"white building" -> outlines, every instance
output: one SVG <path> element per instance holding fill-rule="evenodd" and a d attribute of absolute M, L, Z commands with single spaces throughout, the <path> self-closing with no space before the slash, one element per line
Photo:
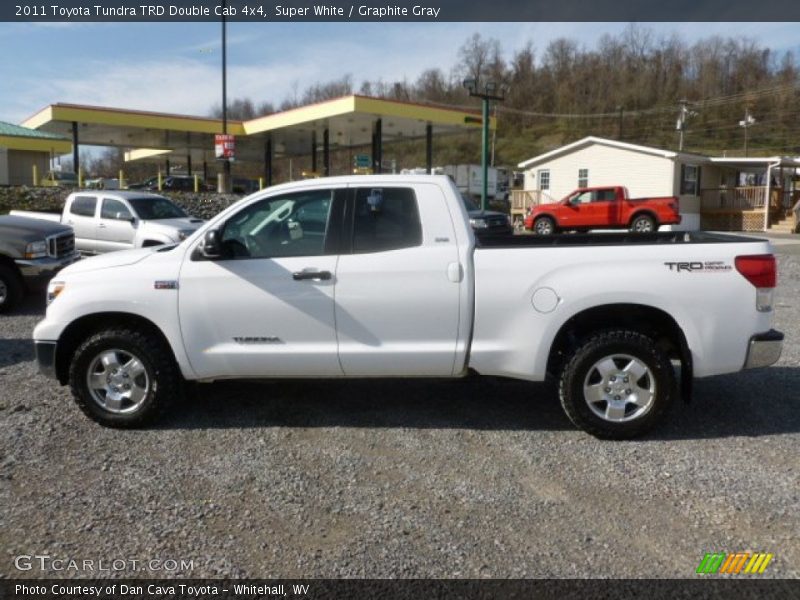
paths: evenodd
<path fill-rule="evenodd" d="M 529 192 L 530 200 L 540 203 L 559 200 L 578 187 L 590 187 L 620 185 L 627 187 L 631 197 L 650 197 L 679 196 L 682 224 L 675 229 L 695 230 L 700 228 L 701 180 L 704 165 L 708 164 L 709 158 L 702 155 L 677 152 L 590 136 L 525 161 L 518 165 L 525 173 L 525 190 Z"/>
<path fill-rule="evenodd" d="M 762 231 L 772 227 L 792 232 L 797 229 L 800 211 L 799 160 L 792 157 L 715 157 L 667 150 L 590 136 L 520 163 L 525 175 L 524 189 L 512 191 L 512 214 L 519 217 L 533 204 L 557 201 L 577 188 L 619 185 L 627 187 L 631 197 L 650 197 L 678 196 L 683 222 L 672 229 L 685 230 L 705 229 Z"/>

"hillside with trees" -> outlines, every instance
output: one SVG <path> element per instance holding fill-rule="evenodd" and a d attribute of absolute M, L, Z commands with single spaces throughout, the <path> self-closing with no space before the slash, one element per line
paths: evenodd
<path fill-rule="evenodd" d="M 739 124 L 747 110 L 756 122 L 748 131 L 750 155 L 800 154 L 798 66 L 793 52 L 780 54 L 743 37 L 711 37 L 689 45 L 677 34 L 663 37 L 640 25 L 630 25 L 620 36 L 603 35 L 596 47 L 588 48 L 571 39 L 557 39 L 538 52 L 533 41 L 511 55 L 505 57 L 498 40 L 474 34 L 459 49 L 455 66 L 448 72 L 434 66 L 424 71 L 416 81 L 364 81 L 356 86 L 351 75 L 330 82 L 317 84 L 277 105 L 282 110 L 351 93 L 455 107 L 478 107 L 477 101 L 467 95 L 461 83 L 467 76 L 508 85 L 506 100 L 495 107 L 498 123 L 495 153 L 495 164 L 513 164 L 556 146 L 592 134 L 631 142 L 678 149 L 676 123 L 685 99 L 684 150 L 738 155 L 744 154 L 744 130 Z M 447 161 L 477 161 L 478 145 L 458 140 L 448 140 Z M 272 112 L 274 103 L 261 101 L 263 112 L 255 111 L 251 100 L 235 100 L 230 107 L 232 115 L 246 117 Z"/>
<path fill-rule="evenodd" d="M 645 27 L 632 24 L 619 36 L 605 35 L 591 49 L 572 39 L 558 39 L 539 49 L 533 39 L 509 56 L 504 55 L 500 41 L 474 33 L 455 53 L 453 68 L 428 67 L 415 81 L 396 80 L 357 81 L 349 74 L 329 82 L 319 82 L 300 92 L 296 87 L 288 98 L 238 98 L 229 101 L 229 118 L 247 119 L 353 93 L 460 108 L 479 108 L 478 100 L 469 97 L 461 84 L 466 77 L 495 81 L 508 87 L 505 101 L 492 106 L 499 125 L 493 143 L 493 164 L 508 166 L 589 134 L 677 150 L 679 137 L 676 123 L 684 105 L 684 151 L 744 156 L 744 130 L 739 124 L 749 113 L 756 121 L 748 130 L 748 155 L 800 154 L 800 80 L 794 52 L 778 53 L 745 37 L 711 37 L 689 44 L 678 35 L 660 36 Z M 480 161 L 480 132 L 435 139 L 434 158 L 436 164 Z M 384 159 L 394 159 L 399 168 L 423 165 L 424 149 L 417 141 L 386 145 Z M 352 152 L 332 152 L 332 164 L 335 173 L 348 172 Z M 240 175 L 260 176 L 260 165 L 235 165 Z M 277 181 L 290 178 L 286 161 L 276 160 L 275 165 Z M 308 157 L 293 158 L 293 176 L 310 167 Z M 110 152 L 103 160 L 103 170 L 112 171 L 120 153 Z M 209 111 L 212 116 L 221 117 L 221 108 L 218 104 Z"/>

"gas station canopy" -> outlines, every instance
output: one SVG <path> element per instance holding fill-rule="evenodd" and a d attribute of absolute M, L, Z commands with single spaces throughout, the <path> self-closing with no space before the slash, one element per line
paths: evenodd
<path fill-rule="evenodd" d="M 372 145 L 372 158 L 378 172 L 380 168 L 383 143 L 426 138 L 429 169 L 432 137 L 482 127 L 480 112 L 354 95 L 350 95 L 245 121 L 227 120 L 227 133 L 236 136 L 236 161 L 264 162 L 265 174 L 270 175 L 272 158 L 311 155 L 316 171 L 316 155 L 320 149 L 323 153 L 323 174 L 329 171 L 329 150 Z M 158 157 L 203 162 L 214 159 L 214 135 L 224 132 L 221 119 L 59 103 L 48 106 L 25 121 L 23 125 L 40 131 L 71 137 L 73 144 L 74 165 L 78 165 L 78 145 L 121 147 L 126 150 L 126 161 Z M 495 128 L 495 121 L 491 119 L 488 127 Z"/>

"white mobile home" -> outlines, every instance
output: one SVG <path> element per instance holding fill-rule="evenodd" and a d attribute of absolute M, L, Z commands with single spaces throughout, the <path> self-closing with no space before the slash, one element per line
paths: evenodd
<path fill-rule="evenodd" d="M 621 185 L 627 187 L 632 197 L 678 196 L 683 222 L 672 229 L 695 230 L 700 227 L 700 211 L 701 181 L 703 166 L 710 162 L 707 156 L 671 151 L 590 136 L 518 164 L 525 174 L 524 194 L 517 193 L 513 203 L 525 206 L 559 200 L 578 187 Z"/>

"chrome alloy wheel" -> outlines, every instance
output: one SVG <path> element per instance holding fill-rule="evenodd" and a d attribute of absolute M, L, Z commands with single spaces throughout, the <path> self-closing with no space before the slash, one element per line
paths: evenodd
<path fill-rule="evenodd" d="M 591 411 L 600 418 L 612 422 L 625 422 L 634 420 L 646 414 L 653 406 L 656 394 L 656 381 L 651 371 L 642 360 L 626 354 L 613 354 L 600 359 L 589 369 L 583 385 L 584 398 Z"/>
<path fill-rule="evenodd" d="M 646 218 L 642 218 L 636 220 L 634 224 L 634 231 L 638 232 L 645 233 L 653 232 L 654 228 L 652 221 Z"/>
<path fill-rule="evenodd" d="M 91 362 L 87 372 L 87 386 L 94 401 L 103 409 L 116 414 L 126 414 L 135 412 L 146 398 L 151 386 L 150 379 L 144 366 L 140 359 L 129 352 L 115 349 L 101 351 Z"/>
<path fill-rule="evenodd" d="M 541 219 L 535 222 L 535 230 L 537 234 L 544 235 L 548 235 L 552 234 L 554 229 L 552 221 L 548 219 Z"/>
<path fill-rule="evenodd" d="M 6 301 L 8 297 L 8 289 L 6 284 L 1 278 L 0 280 L 0 305 L 4 304 Z"/>

